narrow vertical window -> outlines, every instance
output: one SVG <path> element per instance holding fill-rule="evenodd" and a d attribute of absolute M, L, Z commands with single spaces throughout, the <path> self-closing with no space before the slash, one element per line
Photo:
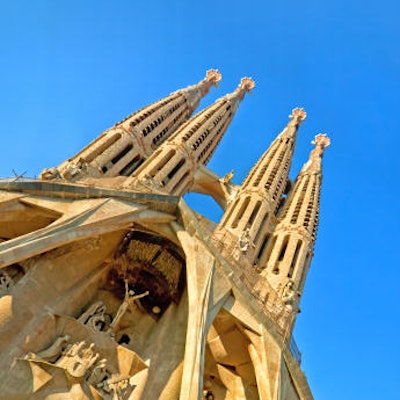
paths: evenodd
<path fill-rule="evenodd" d="M 256 245 L 258 241 L 262 231 L 267 223 L 269 215 L 270 214 L 266 213 L 263 218 L 260 224 L 256 236 L 255 234 L 254 242 Z"/>
<path fill-rule="evenodd" d="M 296 246 L 295 250 L 290 266 L 287 277 L 288 276 L 290 279 L 293 275 L 293 274 L 297 261 L 299 253 L 301 248 L 302 242 L 301 240 L 298 240 Z"/>
<path fill-rule="evenodd" d="M 250 227 L 251 227 L 255 220 L 261 205 L 261 200 L 259 200 L 256 204 L 247 223 L 247 226 Z"/>
<path fill-rule="evenodd" d="M 270 236 L 270 234 L 267 234 L 264 239 L 257 254 L 256 259 L 257 263 L 260 263 L 261 259 L 262 259 L 263 255 L 268 243 Z"/>
<path fill-rule="evenodd" d="M 238 225 L 239 220 L 241 219 L 244 213 L 247 208 L 250 201 L 250 196 L 249 196 L 245 198 L 240 207 L 232 224 L 232 228 L 236 228 Z"/>
<path fill-rule="evenodd" d="M 286 235 L 283 240 L 281 248 L 278 259 L 279 262 L 283 261 L 286 251 L 289 239 L 289 235 Z"/>

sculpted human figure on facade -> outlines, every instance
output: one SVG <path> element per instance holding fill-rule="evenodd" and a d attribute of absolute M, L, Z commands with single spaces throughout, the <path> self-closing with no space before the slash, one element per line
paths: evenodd
<path fill-rule="evenodd" d="M 128 282 L 129 281 L 125 280 L 125 295 L 124 299 L 119 308 L 115 316 L 110 325 L 109 332 L 115 333 L 122 318 L 128 309 L 132 307 L 135 301 L 148 295 L 150 293 L 147 291 L 136 296 L 134 291 L 129 289 Z"/>
<path fill-rule="evenodd" d="M 46 168 L 41 172 L 40 177 L 41 179 L 46 180 L 54 180 L 58 179 L 61 180 L 62 178 L 57 168 L 53 167 L 49 168 Z"/>
<path fill-rule="evenodd" d="M 47 348 L 37 353 L 30 352 L 25 355 L 23 359 L 30 360 L 43 361 L 51 363 L 55 362 L 60 358 L 67 346 L 68 340 L 70 339 L 69 335 L 65 335 L 57 338 L 53 344 Z"/>
<path fill-rule="evenodd" d="M 119 376 L 115 376 L 110 378 L 104 382 L 104 390 L 112 395 L 111 400 L 123 400 L 127 398 L 130 394 L 134 388 L 130 383 L 128 377 Z"/>
<path fill-rule="evenodd" d="M 90 306 L 78 319 L 78 321 L 85 325 L 86 325 L 96 332 L 105 331 L 110 322 L 111 318 L 106 312 L 106 306 L 100 300 Z"/>
<path fill-rule="evenodd" d="M 77 378 L 84 378 L 85 376 L 91 369 L 99 359 L 99 354 L 95 352 L 94 347 L 96 346 L 92 342 L 88 347 L 86 341 L 80 341 L 82 342 L 72 344 L 66 349 L 62 358 L 57 361 L 56 365 L 65 369 L 72 377 Z"/>
<path fill-rule="evenodd" d="M 87 382 L 93 386 L 100 388 L 103 388 L 104 384 L 105 381 L 111 377 L 111 373 L 107 371 L 107 359 L 101 359 L 94 367 L 92 372 L 87 380 Z"/>
<path fill-rule="evenodd" d="M 232 170 L 226 174 L 221 180 L 224 184 L 226 184 L 230 183 L 234 176 L 234 170 Z"/>
<path fill-rule="evenodd" d="M 249 228 L 246 228 L 242 233 L 239 238 L 239 247 L 241 252 L 245 253 L 247 252 L 249 248 L 251 243 L 250 230 Z"/>
<path fill-rule="evenodd" d="M 291 311 L 298 311 L 298 293 L 296 289 L 295 284 L 292 280 L 288 280 L 288 281 L 283 288 L 281 297 L 283 302 L 287 308 Z"/>

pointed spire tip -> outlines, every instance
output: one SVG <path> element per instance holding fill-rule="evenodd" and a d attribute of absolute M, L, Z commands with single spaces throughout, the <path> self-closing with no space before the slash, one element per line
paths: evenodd
<path fill-rule="evenodd" d="M 321 149 L 323 152 L 331 143 L 330 138 L 325 134 L 319 133 L 321 134 L 317 134 L 314 139 L 311 143 L 313 145 L 317 148 L 317 147 Z"/>
<path fill-rule="evenodd" d="M 239 88 L 244 90 L 248 93 L 250 94 L 252 90 L 253 90 L 255 86 L 255 82 L 252 78 L 248 77 L 243 77 L 239 85 Z"/>
<path fill-rule="evenodd" d="M 306 119 L 307 115 L 306 110 L 305 112 L 304 108 L 297 107 L 293 109 L 292 112 L 289 116 L 290 121 L 289 124 L 294 125 L 298 125 L 300 124 Z"/>
<path fill-rule="evenodd" d="M 210 69 L 206 71 L 206 75 L 205 80 L 210 82 L 213 86 L 218 87 L 218 82 L 220 82 L 222 78 L 222 74 L 220 73 L 218 69 Z"/>

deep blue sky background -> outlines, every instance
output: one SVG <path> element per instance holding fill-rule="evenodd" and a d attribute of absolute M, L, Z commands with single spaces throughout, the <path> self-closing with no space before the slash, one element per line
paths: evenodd
<path fill-rule="evenodd" d="M 309 114 L 300 131 L 291 177 L 296 175 L 311 149 L 310 142 L 316 133 L 327 132 L 333 141 L 325 156 L 320 228 L 314 258 L 307 282 L 294 335 L 303 354 L 303 366 L 316 399 L 330 400 L 345 399 L 400 399 L 398 386 L 400 277 L 398 247 L 399 206 L 399 155 L 400 31 L 398 19 L 400 8 L 397 1 L 265 1 L 102 1 L 2 1 L 0 8 L 0 89 L 1 177 L 12 176 L 12 170 L 31 176 L 38 175 L 43 168 L 58 165 L 119 119 L 177 89 L 199 81 L 208 68 L 219 68 L 223 75 L 222 83 L 202 102 L 201 108 L 234 89 L 242 76 L 252 76 L 258 84 L 253 94 L 245 98 L 209 167 L 222 175 L 235 168 L 234 183 L 239 183 L 278 132 L 285 126 L 292 108 L 301 105 Z M 201 197 L 189 196 L 190 204 L 217 221 L 221 211 Z"/>

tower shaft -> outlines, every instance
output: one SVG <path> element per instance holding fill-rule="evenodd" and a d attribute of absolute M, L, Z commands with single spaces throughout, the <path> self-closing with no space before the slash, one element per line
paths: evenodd
<path fill-rule="evenodd" d="M 143 187 L 150 191 L 173 195 L 182 195 L 187 191 L 192 181 L 197 167 L 208 162 L 231 122 L 240 102 L 244 98 L 244 94 L 254 88 L 254 82 L 248 78 L 243 78 L 241 84 L 234 92 L 223 97 L 188 121 L 151 156 L 138 169 L 135 174 L 124 183 L 124 188 Z"/>
<path fill-rule="evenodd" d="M 316 147 L 311 153 L 308 162 L 304 165 L 284 206 L 277 226 L 269 244 L 266 256 L 266 267 L 262 274 L 277 291 L 290 280 L 300 295 L 303 289 L 305 280 L 313 252 L 319 218 L 320 191 L 322 180 L 321 158 L 325 149 L 329 146 L 330 142 L 327 136 L 321 134 L 316 136 L 314 143 Z"/>
<path fill-rule="evenodd" d="M 128 176 L 147 158 L 152 154 L 154 150 L 178 129 L 192 114 L 199 104 L 200 100 L 208 93 L 211 86 L 216 86 L 222 75 L 216 70 L 209 70 L 204 79 L 197 84 L 177 91 L 162 99 L 137 111 L 104 132 L 96 139 L 74 156 L 63 163 L 59 167 L 43 171 L 40 178 L 45 180 L 61 178 L 70 181 L 76 181 L 87 177 L 96 178 L 103 177 Z"/>
<path fill-rule="evenodd" d="M 246 254 L 249 262 L 258 264 L 262 258 L 266 243 L 275 224 L 275 214 L 288 181 L 288 175 L 293 155 L 297 131 L 300 124 L 307 116 L 303 109 L 294 109 L 291 116 L 291 120 L 285 128 L 277 137 L 252 169 L 242 184 L 235 198 L 228 206 L 214 236 L 217 240 L 221 240 L 225 232 L 236 241 L 241 251 Z"/>

